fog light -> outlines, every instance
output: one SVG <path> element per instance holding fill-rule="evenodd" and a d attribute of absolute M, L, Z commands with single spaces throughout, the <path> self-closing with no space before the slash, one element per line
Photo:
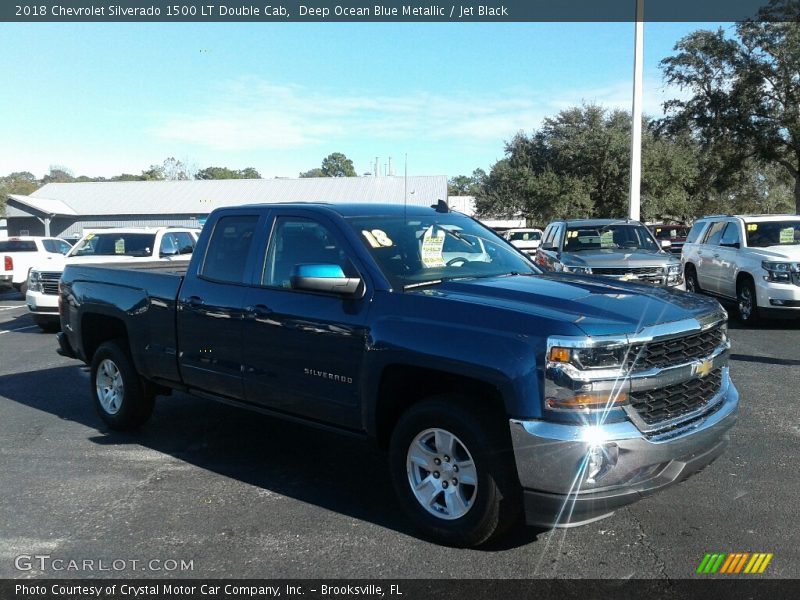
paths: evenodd
<path fill-rule="evenodd" d="M 775 299 L 770 299 L 770 303 L 773 305 L 778 306 L 782 306 L 784 305 L 784 301 L 783 300 Z"/>
<path fill-rule="evenodd" d="M 618 454 L 618 448 L 616 444 L 610 443 L 608 444 L 597 444 L 590 446 L 588 451 L 586 473 L 586 482 L 591 484 L 595 483 L 607 475 L 617 462 Z"/>

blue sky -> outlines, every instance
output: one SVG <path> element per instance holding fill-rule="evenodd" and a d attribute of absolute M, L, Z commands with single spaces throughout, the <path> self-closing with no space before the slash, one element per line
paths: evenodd
<path fill-rule="evenodd" d="M 629 109 L 632 80 L 633 23 L 413 24 L 267 23 L 49 24 L 0 24 L 3 93 L 0 97 L 0 175 L 26 169 L 41 177 L 51 165 L 63 165 L 77 174 L 109 176 L 123 172 L 138 173 L 172 155 L 194 166 L 256 167 L 264 177 L 296 177 L 299 172 L 318 166 L 324 156 L 339 150 L 353 160 L 358 174 L 372 171 L 376 155 L 384 166 L 391 155 L 395 174 L 403 173 L 403 157 L 407 153 L 409 174 L 454 176 L 489 167 L 503 156 L 503 143 L 518 131 L 537 129 L 543 118 L 585 101 Z M 652 23 L 645 24 L 644 112 L 659 115 L 662 100 L 676 91 L 664 89 L 658 63 L 682 36 L 698 28 L 715 28 L 716 24 Z"/>

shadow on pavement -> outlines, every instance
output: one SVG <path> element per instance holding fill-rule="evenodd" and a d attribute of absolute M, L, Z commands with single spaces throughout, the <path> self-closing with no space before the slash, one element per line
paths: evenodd
<path fill-rule="evenodd" d="M 87 375 L 78 366 L 65 366 L 38 371 L 0 376 L 2 395 L 16 402 L 98 430 L 99 434 L 88 438 L 94 443 L 106 446 L 135 444 L 164 453 L 196 466 L 245 483 L 412 536 L 417 535 L 395 500 L 385 456 L 365 441 L 318 430 L 248 411 L 178 393 L 171 397 L 159 397 L 152 419 L 139 432 L 123 433 L 108 431 L 94 409 Z M 496 544 L 478 550 L 492 551 L 506 550 L 535 541 L 541 530 L 520 526 L 517 530 Z M 60 394 L 55 390 L 71 390 L 69 394 Z"/>

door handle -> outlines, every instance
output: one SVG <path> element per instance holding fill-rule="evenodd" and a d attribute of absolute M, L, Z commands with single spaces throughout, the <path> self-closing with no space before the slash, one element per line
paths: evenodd
<path fill-rule="evenodd" d="M 245 307 L 246 314 L 252 318 L 256 318 L 269 316 L 273 311 L 269 308 L 261 303 L 257 305 Z"/>
<path fill-rule="evenodd" d="M 185 300 L 185 304 L 192 308 L 196 308 L 202 305 L 203 301 L 201 297 L 195 296 L 191 296 Z"/>

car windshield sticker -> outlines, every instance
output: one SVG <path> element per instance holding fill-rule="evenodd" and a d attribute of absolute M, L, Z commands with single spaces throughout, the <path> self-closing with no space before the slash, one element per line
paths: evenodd
<path fill-rule="evenodd" d="M 601 232 L 600 239 L 601 247 L 605 248 L 614 246 L 613 231 L 609 230 Z"/>
<path fill-rule="evenodd" d="M 86 234 L 85 240 L 88 241 L 94 238 L 95 237 L 93 233 L 92 235 L 91 233 L 87 235 Z"/>
<path fill-rule="evenodd" d="M 571 230 L 573 231 L 568 231 L 568 238 L 577 238 L 578 236 L 578 231 L 576 230 Z"/>
<path fill-rule="evenodd" d="M 789 228 L 784 228 L 780 230 L 779 241 L 780 244 L 794 244 L 794 227 L 787 227 Z"/>
<path fill-rule="evenodd" d="M 362 230 L 362 233 L 372 248 L 389 247 L 393 246 L 393 242 L 383 230 L 377 229 L 370 230 Z"/>
<path fill-rule="evenodd" d="M 422 243 L 421 258 L 424 266 L 429 268 L 446 266 L 442 256 L 442 252 L 445 239 L 445 231 L 439 228 L 434 234 L 434 227 L 432 226 L 425 231 Z"/>
<path fill-rule="evenodd" d="M 118 254 L 124 254 L 125 252 L 125 242 L 123 238 L 121 238 L 115 241 L 115 253 Z"/>
<path fill-rule="evenodd" d="M 749 232 L 756 231 L 758 228 L 758 224 L 754 223 L 751 223 L 747 225 L 747 231 Z"/>

